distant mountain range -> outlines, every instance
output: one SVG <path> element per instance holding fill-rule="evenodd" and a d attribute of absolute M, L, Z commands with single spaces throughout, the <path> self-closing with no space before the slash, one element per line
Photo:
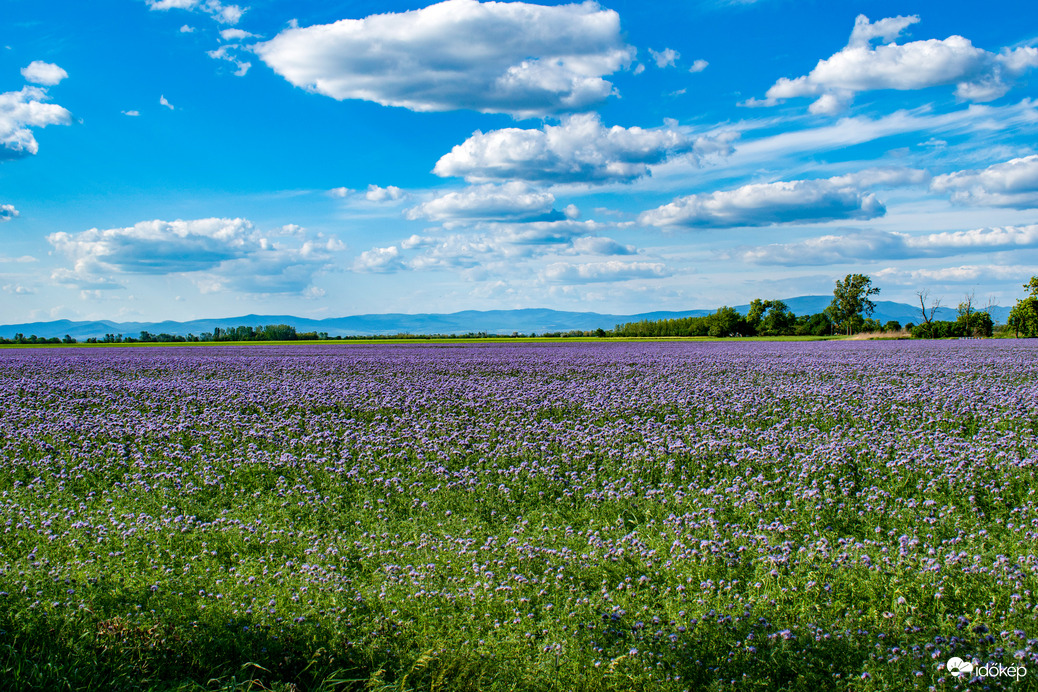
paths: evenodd
<path fill-rule="evenodd" d="M 610 329 L 621 323 L 707 315 L 715 309 L 698 309 L 683 311 L 659 311 L 628 315 L 557 311 L 548 309 L 518 309 L 513 310 L 465 311 L 448 314 L 372 314 L 320 319 L 314 319 L 283 315 L 249 315 L 214 319 L 150 322 L 77 321 L 63 320 L 5 325 L 0 325 L 0 336 L 11 338 L 17 333 L 47 338 L 69 336 L 81 340 L 91 337 L 101 338 L 110 333 L 136 337 L 142 331 L 180 335 L 196 334 L 241 325 L 289 324 L 301 332 L 325 332 L 332 336 L 382 335 L 403 333 L 420 334 L 456 334 L 485 332 L 490 334 L 535 333 L 576 330 Z M 887 301 L 876 301 L 874 318 L 883 323 L 893 319 L 903 324 L 921 322 L 920 309 L 911 305 Z M 832 296 L 799 296 L 784 301 L 796 315 L 820 313 L 831 303 Z M 997 306 L 990 310 L 995 323 L 1005 323 L 1011 308 Z M 943 307 L 937 310 L 936 320 L 954 320 L 957 315 L 956 309 Z M 749 305 L 734 306 L 745 315 Z"/>

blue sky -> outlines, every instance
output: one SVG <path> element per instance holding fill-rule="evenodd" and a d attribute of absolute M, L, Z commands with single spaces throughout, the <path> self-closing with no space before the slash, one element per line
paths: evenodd
<path fill-rule="evenodd" d="M 261 2 L 232 4 L 223 0 L 5 0 L 0 35 L 0 322 L 54 319 L 185 319 L 258 313 L 312 316 L 534 307 L 624 313 L 745 303 L 754 298 L 830 293 L 835 279 L 852 272 L 868 273 L 887 299 L 910 301 L 924 288 L 951 306 L 973 291 L 979 302 L 1013 303 L 1038 265 L 1038 5 L 1031 2 L 832 2 L 792 0 L 566 3 Z"/>

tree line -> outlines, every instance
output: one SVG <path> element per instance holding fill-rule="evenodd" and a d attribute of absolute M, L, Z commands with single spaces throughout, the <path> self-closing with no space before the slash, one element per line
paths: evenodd
<path fill-rule="evenodd" d="M 754 299 L 745 316 L 734 308 L 726 306 L 709 315 L 674 319 L 646 320 L 619 325 L 608 335 L 631 337 L 689 336 L 733 337 L 766 336 L 811 336 L 850 335 L 864 332 L 887 333 L 903 333 L 916 338 L 993 337 L 995 326 L 988 309 L 978 309 L 974 293 L 969 293 L 959 305 L 956 320 L 938 320 L 934 318 L 941 300 L 929 301 L 929 291 L 919 291 L 921 322 L 902 325 L 894 319 L 882 324 L 873 318 L 875 304 L 870 297 L 880 293 L 880 288 L 873 285 L 870 277 L 863 274 L 849 274 L 844 279 L 836 281 L 832 301 L 821 313 L 796 316 L 783 301 L 777 300 Z M 1023 336 L 1038 336 L 1038 276 L 1024 287 L 1031 289 L 1031 296 L 1019 302 L 1009 320 L 1009 326 Z"/>
<path fill-rule="evenodd" d="M 112 333 L 106 334 L 102 337 L 89 337 L 83 342 L 112 344 L 127 343 L 191 343 L 214 342 L 275 341 L 312 341 L 329 339 L 328 332 L 298 332 L 295 327 L 285 324 L 253 326 L 245 325 L 227 328 L 215 327 L 212 332 L 204 332 L 199 335 L 189 334 L 185 336 L 166 333 L 155 334 L 148 331 L 141 331 L 137 337 Z M 0 344 L 76 344 L 78 340 L 68 335 L 60 339 L 56 337 L 47 338 L 17 333 L 12 339 L 0 338 Z"/>
<path fill-rule="evenodd" d="M 841 333 L 848 335 L 865 331 L 901 331 L 902 325 L 894 320 L 883 324 L 872 318 L 876 305 L 869 297 L 880 293 L 880 288 L 872 285 L 871 277 L 861 274 L 849 274 L 842 280 L 836 280 L 833 300 L 824 311 L 809 315 L 796 316 L 782 300 L 753 299 L 745 316 L 733 307 L 723 306 L 710 315 L 672 319 L 648 320 L 617 325 L 611 335 L 625 337 L 672 336 L 748 337 L 753 336 L 829 336 Z"/>
<path fill-rule="evenodd" d="M 978 309 L 973 292 L 959 302 L 956 320 L 936 320 L 935 316 L 942 300 L 931 299 L 929 290 L 918 291 L 921 322 L 902 325 L 894 319 L 883 324 L 872 318 L 876 306 L 870 297 L 881 292 L 868 275 L 848 274 L 844 279 L 836 281 L 832 301 L 821 313 L 796 316 L 782 300 L 754 299 L 745 316 L 733 307 L 724 306 L 711 314 L 692 317 L 640 321 L 616 325 L 614 329 L 577 330 L 545 332 L 539 336 L 559 338 L 598 337 L 670 337 L 693 336 L 727 337 L 772 336 L 813 336 L 850 335 L 863 332 L 906 332 L 915 338 L 992 337 L 996 328 L 988 308 Z M 470 332 L 463 334 L 400 334 L 367 336 L 329 336 L 327 332 L 299 332 L 287 323 L 255 326 L 215 327 L 211 333 L 180 335 L 141 331 L 138 337 L 110 333 L 101 338 L 89 337 L 85 343 L 173 343 L 345 340 L 380 340 L 449 338 L 455 339 L 496 337 L 526 338 L 526 334 L 515 332 L 509 335 Z M 1014 306 L 1004 327 L 1004 336 L 1038 337 L 1038 275 L 1022 286 L 1030 292 Z M 0 337 L 0 344 L 75 344 L 78 340 L 70 336 L 46 338 L 18 333 L 11 339 Z"/>

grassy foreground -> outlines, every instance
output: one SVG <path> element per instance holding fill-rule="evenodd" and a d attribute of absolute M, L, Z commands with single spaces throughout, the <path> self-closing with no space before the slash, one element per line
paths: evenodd
<path fill-rule="evenodd" d="M 8 689 L 133 690 L 662 690 L 973 689 L 944 666 L 950 656 L 1029 667 L 1031 677 L 980 679 L 990 689 L 1034 689 L 1036 662 L 1038 371 L 1035 345 L 1003 342 L 842 344 L 668 343 L 341 349 L 322 347 L 8 351 L 0 361 L 0 684 Z"/>

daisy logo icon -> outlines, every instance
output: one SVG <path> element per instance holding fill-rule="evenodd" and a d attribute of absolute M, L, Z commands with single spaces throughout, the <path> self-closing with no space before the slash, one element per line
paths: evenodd
<path fill-rule="evenodd" d="M 959 677 L 971 673 L 974 667 L 972 663 L 957 657 L 953 657 L 947 661 L 946 666 L 947 670 L 951 673 L 953 677 Z"/>

